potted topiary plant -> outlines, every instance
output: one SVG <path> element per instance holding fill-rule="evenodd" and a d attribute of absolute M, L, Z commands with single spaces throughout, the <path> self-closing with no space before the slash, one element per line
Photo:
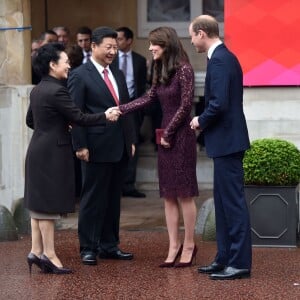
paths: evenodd
<path fill-rule="evenodd" d="M 252 142 L 250 149 L 246 151 L 243 164 L 245 175 L 245 192 L 247 204 L 250 212 L 252 236 L 252 244 L 256 246 L 271 246 L 296 247 L 299 230 L 299 193 L 300 171 L 300 152 L 295 145 L 287 141 L 278 139 L 260 139 Z"/>

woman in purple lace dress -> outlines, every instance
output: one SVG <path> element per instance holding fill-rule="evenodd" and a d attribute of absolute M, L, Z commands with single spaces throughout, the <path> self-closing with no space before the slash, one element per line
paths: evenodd
<path fill-rule="evenodd" d="M 194 72 L 175 30 L 169 27 L 159 27 L 149 33 L 150 49 L 155 63 L 152 88 L 143 96 L 125 105 L 120 105 L 120 111 L 125 114 L 145 107 L 159 100 L 163 113 L 161 126 L 164 130 L 158 146 L 158 168 L 160 195 L 165 199 L 165 213 L 169 239 L 169 249 L 167 258 L 159 267 L 182 267 L 191 266 L 197 250 L 194 240 L 194 230 L 196 218 L 196 206 L 193 197 L 198 195 L 198 188 L 196 174 L 196 139 L 195 134 L 189 125 L 194 93 Z M 180 205 L 182 209 L 185 231 L 185 235 L 183 245 L 179 239 L 179 219 Z M 176 259 L 180 257 L 180 261 L 176 264 Z"/>

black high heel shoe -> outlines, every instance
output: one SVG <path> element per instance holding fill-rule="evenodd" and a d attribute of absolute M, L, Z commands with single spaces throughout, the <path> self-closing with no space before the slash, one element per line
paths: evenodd
<path fill-rule="evenodd" d="M 30 252 L 27 257 L 27 261 L 29 268 L 29 272 L 31 275 L 32 269 L 32 265 L 34 264 L 40 268 L 41 269 L 42 269 L 41 264 L 41 259 L 37 256 L 34 254 Z"/>
<path fill-rule="evenodd" d="M 164 262 L 159 265 L 160 268 L 170 268 L 174 266 L 176 261 L 181 254 L 183 249 L 183 245 L 181 244 L 180 248 L 179 248 L 177 253 L 173 261 L 171 262 Z"/>
<path fill-rule="evenodd" d="M 176 266 L 173 267 L 177 268 L 190 267 L 195 259 L 195 264 L 196 262 L 196 258 L 197 250 L 198 250 L 196 245 L 194 245 L 194 246 L 191 258 L 189 262 L 180 262 L 174 265 Z"/>
<path fill-rule="evenodd" d="M 72 270 L 68 268 L 60 267 L 58 267 L 51 262 L 47 256 L 43 254 L 41 257 L 41 264 L 42 270 L 46 273 L 63 274 L 68 274 L 72 273 Z"/>

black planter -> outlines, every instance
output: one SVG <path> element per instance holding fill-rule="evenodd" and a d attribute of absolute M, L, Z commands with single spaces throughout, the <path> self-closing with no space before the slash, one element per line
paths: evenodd
<path fill-rule="evenodd" d="M 270 247 L 296 247 L 299 234 L 299 185 L 295 187 L 267 186 L 245 186 L 245 191 L 246 199 L 249 210 L 251 222 L 252 240 L 253 246 Z"/>

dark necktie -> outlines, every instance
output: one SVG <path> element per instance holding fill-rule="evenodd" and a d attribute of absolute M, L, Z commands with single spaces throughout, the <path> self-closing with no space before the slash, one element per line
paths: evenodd
<path fill-rule="evenodd" d="M 126 79 L 127 69 L 127 54 L 123 54 L 123 60 L 122 64 L 121 69 Z"/>
<path fill-rule="evenodd" d="M 106 69 L 103 70 L 104 76 L 104 80 L 112 95 L 114 99 L 116 104 L 119 105 L 119 100 L 112 84 L 108 76 L 108 70 Z"/>

